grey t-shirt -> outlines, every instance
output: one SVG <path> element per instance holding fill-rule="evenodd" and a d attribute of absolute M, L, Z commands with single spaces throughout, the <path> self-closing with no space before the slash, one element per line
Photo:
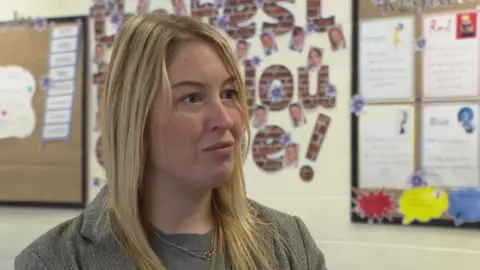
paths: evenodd
<path fill-rule="evenodd" d="M 156 234 L 160 235 L 164 239 L 173 244 L 184 248 L 196 254 L 202 255 L 209 251 L 211 247 L 213 234 L 211 232 L 202 235 L 198 234 L 165 234 L 158 230 L 149 232 L 149 240 L 153 249 L 165 266 L 167 270 L 212 270 L 212 261 L 208 261 L 202 258 L 199 258 L 192 255 L 185 251 L 170 245 L 161 240 Z M 227 259 L 225 261 L 226 267 L 224 268 L 220 259 L 218 257 L 215 266 L 215 270 L 220 270 L 231 269 L 230 264 Z"/>

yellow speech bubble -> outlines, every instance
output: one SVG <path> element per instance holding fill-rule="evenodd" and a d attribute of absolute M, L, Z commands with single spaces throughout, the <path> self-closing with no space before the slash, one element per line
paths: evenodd
<path fill-rule="evenodd" d="M 399 199 L 399 210 L 404 216 L 402 222 L 404 224 L 409 224 L 415 220 L 425 223 L 435 218 L 440 218 L 444 212 L 448 209 L 448 195 L 443 191 L 438 189 L 434 189 L 430 187 L 420 187 L 422 188 L 408 189 L 405 190 Z"/>

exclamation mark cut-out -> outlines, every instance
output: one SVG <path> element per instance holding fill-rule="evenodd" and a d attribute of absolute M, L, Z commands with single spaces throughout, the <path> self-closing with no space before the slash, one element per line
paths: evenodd
<path fill-rule="evenodd" d="M 331 120 L 329 116 L 320 113 L 317 118 L 313 132 L 309 142 L 306 157 L 309 161 L 315 162 L 321 149 L 322 144 L 329 127 Z M 302 180 L 307 182 L 312 180 L 314 176 L 314 172 L 313 168 L 309 165 L 305 165 L 300 168 L 300 177 Z"/>

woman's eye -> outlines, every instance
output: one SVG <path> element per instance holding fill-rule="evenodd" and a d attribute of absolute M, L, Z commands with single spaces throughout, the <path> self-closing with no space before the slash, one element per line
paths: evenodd
<path fill-rule="evenodd" d="M 183 102 L 188 103 L 195 103 L 199 102 L 200 98 L 199 98 L 198 94 L 193 94 L 191 95 L 190 95 L 185 98 L 184 98 Z"/>
<path fill-rule="evenodd" d="M 236 90 L 232 89 L 228 90 L 227 90 L 222 93 L 223 97 L 221 98 L 230 99 L 234 99 L 236 96 Z"/>

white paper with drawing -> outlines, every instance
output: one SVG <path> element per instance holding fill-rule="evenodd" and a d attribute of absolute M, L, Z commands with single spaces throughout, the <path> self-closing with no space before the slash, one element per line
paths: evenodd
<path fill-rule="evenodd" d="M 36 122 L 36 118 L 32 102 L 32 100 L 35 94 L 35 88 L 36 84 L 33 76 L 29 71 L 17 66 L 6 66 L 4 67 L 0 67 L 0 139 L 15 138 L 23 139 L 31 135 L 34 130 Z"/>
<path fill-rule="evenodd" d="M 409 176 L 414 172 L 414 114 L 412 106 L 369 106 L 359 119 L 359 137 L 360 151 L 359 155 L 360 187 L 365 188 L 379 188 L 383 187 L 390 188 L 404 188 L 408 182 Z"/>
<path fill-rule="evenodd" d="M 457 104 L 453 105 L 433 105 L 424 107 L 422 119 L 423 124 L 421 153 L 422 157 L 422 169 L 426 175 L 426 179 L 431 186 L 458 187 L 479 186 L 478 173 L 478 153 L 479 149 L 477 128 L 478 126 L 479 107 L 474 105 Z"/>
<path fill-rule="evenodd" d="M 423 55 L 423 94 L 425 98 L 458 97 L 468 97 L 477 96 L 479 92 L 478 69 L 479 62 L 478 59 L 479 43 L 475 33 L 467 35 L 466 33 L 461 32 L 462 24 L 467 25 L 468 18 L 476 21 L 476 13 L 451 14 L 437 15 L 424 18 L 423 23 L 423 31 L 426 41 L 426 45 Z M 476 23 L 471 20 L 470 24 Z"/>
<path fill-rule="evenodd" d="M 359 65 L 359 70 L 360 94 L 367 100 L 386 100 L 411 99 L 413 92 L 413 65 L 414 61 L 413 18 L 405 17 L 407 18 L 400 18 L 370 21 L 362 22 L 360 26 Z"/>

